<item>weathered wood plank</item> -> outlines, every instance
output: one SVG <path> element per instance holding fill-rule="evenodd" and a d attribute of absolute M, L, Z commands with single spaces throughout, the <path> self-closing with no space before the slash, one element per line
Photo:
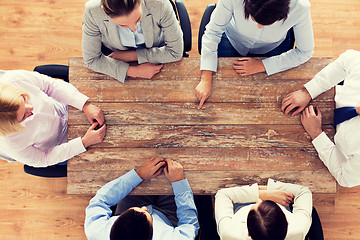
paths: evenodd
<path fill-rule="evenodd" d="M 284 147 L 309 148 L 313 147 L 309 136 L 301 125 L 108 125 L 107 134 L 103 142 L 95 146 L 97 148 L 107 147 L 116 148 L 125 148 L 129 147 L 138 148 L 185 148 L 192 147 L 203 148 L 210 147 L 223 148 L 246 147 Z M 84 135 L 89 127 L 89 125 L 74 125 L 69 129 L 68 136 L 71 139 Z M 324 131 L 331 137 L 334 135 L 335 131 L 331 125 L 324 125 Z"/>
<path fill-rule="evenodd" d="M 284 182 L 295 183 L 309 187 L 313 192 L 322 193 L 336 193 L 336 184 L 331 176 L 328 172 L 320 170 L 321 171 L 203 171 L 190 171 L 186 170 L 185 175 L 189 182 L 192 189 L 195 194 L 215 194 L 218 189 L 255 183 L 266 184 L 267 178 L 272 178 Z M 80 172 L 68 172 L 68 194 L 93 194 L 102 186 L 108 182 L 126 173 L 128 171 L 102 171 L 102 175 L 97 171 L 84 171 Z M 167 194 L 172 194 L 172 188 L 170 183 L 161 173 L 157 178 L 145 181 L 136 187 L 130 194 L 146 195 L 155 193 L 160 195 Z"/>
<path fill-rule="evenodd" d="M 199 110 L 196 103 L 96 103 L 104 112 L 107 124 L 162 124 L 185 125 L 224 124 L 293 124 L 297 125 L 300 124 L 299 115 L 294 117 L 286 116 L 280 111 L 281 103 L 254 103 L 209 103 L 205 105 Z M 318 105 L 322 113 L 323 119 L 323 124 L 333 124 L 333 112 L 334 106 L 332 103 L 320 102 Z M 85 115 L 80 111 L 70 108 L 69 113 L 69 124 L 86 124 L 88 121 Z"/>
<path fill-rule="evenodd" d="M 131 80 L 124 84 L 116 81 L 108 80 L 102 80 L 98 79 L 95 84 L 89 83 L 88 79 L 78 79 L 72 82 L 75 87 L 81 92 L 90 98 L 92 102 L 197 102 L 198 100 L 194 92 L 199 80 L 185 80 L 181 81 L 165 80 L 156 80 L 152 81 L 146 80 Z M 261 80 L 224 80 L 214 81 L 212 88 L 212 94 L 207 100 L 208 103 L 213 102 L 281 102 L 284 96 L 291 92 L 302 88 L 308 80 L 285 80 L 282 79 L 278 80 L 265 81 Z M 313 102 L 325 101 L 330 102 L 334 100 L 334 88 L 317 97 Z"/>
<path fill-rule="evenodd" d="M 148 159 L 155 157 L 162 157 L 172 159 L 181 163 L 186 170 L 217 170 L 221 171 L 238 170 L 244 170 L 248 171 L 255 170 L 259 171 L 262 170 L 281 171 L 288 170 L 317 170 L 328 171 L 317 155 L 315 148 L 109 148 L 92 148 L 86 152 L 75 157 L 68 162 L 68 167 L 71 172 L 88 171 L 98 171 L 99 173 L 103 171 L 123 171 L 139 167 Z"/>
<path fill-rule="evenodd" d="M 310 80 L 314 75 L 331 62 L 334 61 L 330 58 L 312 58 L 307 62 L 295 68 L 279 73 L 268 76 L 264 73 L 261 73 L 249 76 L 243 77 L 236 73 L 232 67 L 232 63 L 239 58 L 219 58 L 218 65 L 218 70 L 212 79 L 218 80 L 255 79 L 260 79 L 264 81 L 268 80 L 279 79 L 287 80 L 294 79 L 306 79 Z M 178 62 L 165 64 L 160 73 L 156 74 L 151 81 L 162 80 L 181 80 L 179 81 L 188 80 L 200 80 L 200 58 L 198 57 L 184 58 Z M 110 79 L 115 80 L 108 76 L 94 72 L 86 68 L 82 58 L 69 58 L 70 72 L 70 80 L 81 79 L 87 80 Z"/>

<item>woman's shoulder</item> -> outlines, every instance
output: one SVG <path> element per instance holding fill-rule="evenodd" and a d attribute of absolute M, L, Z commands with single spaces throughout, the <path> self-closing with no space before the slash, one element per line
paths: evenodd
<path fill-rule="evenodd" d="M 311 5 L 309 1 L 310 0 L 291 0 L 290 3 L 290 9 L 298 10 L 303 9 L 303 10 L 307 10 L 309 9 Z"/>
<path fill-rule="evenodd" d="M 34 74 L 34 72 L 23 70 L 8 70 L 2 75 L 1 79 L 1 83 L 9 83 L 21 81 L 25 81 Z"/>
<path fill-rule="evenodd" d="M 171 7 L 171 4 L 169 0 L 143 0 L 143 4 L 147 9 L 148 11 L 152 13 L 155 12 L 160 12 L 162 9 Z"/>
<path fill-rule="evenodd" d="M 85 5 L 85 10 L 90 11 L 98 11 L 102 10 L 101 7 L 101 0 L 90 0 L 86 2 Z"/>

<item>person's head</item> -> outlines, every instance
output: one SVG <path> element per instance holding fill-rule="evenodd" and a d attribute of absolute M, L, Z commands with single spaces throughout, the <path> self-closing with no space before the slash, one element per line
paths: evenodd
<path fill-rule="evenodd" d="M 142 15 L 142 11 L 140 1 L 142 0 L 101 0 L 102 8 L 106 14 L 110 17 L 113 22 L 120 27 L 124 28 L 128 28 L 132 30 L 132 31 L 136 31 L 136 27 L 137 23 L 141 20 Z"/>
<path fill-rule="evenodd" d="M 114 223 L 111 229 L 110 234 L 110 240 L 151 240 L 153 235 L 152 217 L 148 211 L 146 207 L 138 208 L 140 207 L 134 207 L 130 208 L 121 214 Z"/>
<path fill-rule="evenodd" d="M 32 115 L 33 108 L 29 101 L 29 95 L 24 91 L 10 85 L 4 84 L 0 84 L 0 135 L 5 136 L 11 133 L 18 132 L 24 128 L 20 123 L 28 117 Z"/>
<path fill-rule="evenodd" d="M 248 215 L 247 224 L 249 235 L 253 240 L 281 240 L 285 239 L 287 232 L 288 224 L 285 215 L 279 206 L 275 202 L 267 200 L 263 201 L 260 200 L 253 206 Z"/>
<path fill-rule="evenodd" d="M 289 6 L 290 0 L 244 0 L 244 6 L 245 18 L 247 19 L 250 17 L 256 22 L 262 26 L 269 25 L 273 24 L 274 22 L 282 20 L 286 21 L 289 11 Z"/>

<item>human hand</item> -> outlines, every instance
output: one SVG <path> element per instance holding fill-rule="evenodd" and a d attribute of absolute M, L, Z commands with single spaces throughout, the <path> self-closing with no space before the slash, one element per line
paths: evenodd
<path fill-rule="evenodd" d="M 175 161 L 169 159 L 165 159 L 165 160 L 167 164 L 164 170 L 165 177 L 171 182 L 176 182 L 185 179 L 182 165 L 179 163 Z"/>
<path fill-rule="evenodd" d="M 238 74 L 242 76 L 246 76 L 261 72 L 265 72 L 266 71 L 262 61 L 254 59 L 255 58 L 244 57 L 246 58 L 241 58 L 234 62 L 233 63 L 233 67 Z"/>
<path fill-rule="evenodd" d="M 311 99 L 311 97 L 308 91 L 304 88 L 303 89 L 295 91 L 286 95 L 283 99 L 282 101 L 282 105 L 281 110 L 287 115 L 292 111 L 291 117 L 301 112 L 307 106 Z"/>
<path fill-rule="evenodd" d="M 203 69 L 200 82 L 195 89 L 195 93 L 200 102 L 198 108 L 199 110 L 202 107 L 206 99 L 210 96 L 211 92 L 212 84 L 212 71 L 208 71 L 204 70 Z"/>
<path fill-rule="evenodd" d="M 100 128 L 96 129 L 97 128 L 99 124 L 98 122 L 94 122 L 90 127 L 82 138 L 82 142 L 85 148 L 89 147 L 88 146 L 102 142 L 105 136 L 106 132 L 106 126 L 104 123 Z"/>
<path fill-rule="evenodd" d="M 134 50 L 124 50 L 122 51 L 115 51 L 108 55 L 108 57 L 109 57 L 125 62 L 131 62 L 136 61 L 138 60 L 136 51 Z"/>
<path fill-rule="evenodd" d="M 358 114 L 359 116 L 360 114 L 360 103 L 359 101 L 355 107 L 356 111 Z"/>
<path fill-rule="evenodd" d="M 292 203 L 294 199 L 294 195 L 288 192 L 280 190 L 260 190 L 259 193 L 260 199 L 264 201 L 266 200 L 270 200 L 276 203 L 280 204 L 284 206 L 288 206 Z"/>
<path fill-rule="evenodd" d="M 314 139 L 319 135 L 321 134 L 322 130 L 322 116 L 320 111 L 318 107 L 316 105 L 316 113 L 314 108 L 311 104 L 309 107 L 305 108 L 301 116 L 301 122 L 304 127 L 304 128 L 308 133 L 312 139 Z"/>
<path fill-rule="evenodd" d="M 100 127 L 101 126 L 104 124 L 104 115 L 101 109 L 87 101 L 84 105 L 82 110 L 91 124 L 98 122 Z"/>
<path fill-rule="evenodd" d="M 165 65 L 161 64 L 160 65 L 149 63 L 144 63 L 137 66 L 129 66 L 127 73 L 127 76 L 139 78 L 144 78 L 149 79 L 153 77 L 153 76 L 161 71 L 161 68 Z"/>
<path fill-rule="evenodd" d="M 148 160 L 135 172 L 144 180 L 145 180 L 153 178 L 159 175 L 162 171 L 166 163 L 163 158 L 152 158 Z"/>

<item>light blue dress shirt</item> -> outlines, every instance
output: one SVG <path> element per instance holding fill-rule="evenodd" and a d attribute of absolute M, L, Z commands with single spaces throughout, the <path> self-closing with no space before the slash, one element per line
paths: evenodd
<path fill-rule="evenodd" d="M 110 208 L 118 203 L 125 197 L 139 184 L 143 181 L 133 169 L 124 175 L 104 185 L 90 201 L 89 205 L 86 209 L 85 226 L 85 234 L 89 240 L 109 240 L 111 228 L 118 216 L 111 217 L 112 212 Z M 185 178 L 184 180 L 172 183 L 177 209 L 178 226 L 174 228 L 164 214 L 152 208 L 152 206 L 146 206 L 153 219 L 153 239 L 159 240 L 180 239 L 194 239 L 197 234 L 199 227 L 199 223 L 197 217 L 197 210 L 194 201 L 192 191 L 187 180 Z"/>
<path fill-rule="evenodd" d="M 225 32 L 231 44 L 241 55 L 245 56 L 249 53 L 256 54 L 264 54 L 276 48 L 285 40 L 288 30 L 293 27 L 296 41 L 296 48 L 288 51 L 279 55 L 262 60 L 267 73 L 269 75 L 295 67 L 309 60 L 313 54 L 314 48 L 314 41 L 311 17 L 310 14 L 310 4 L 308 0 L 291 0 L 289 5 L 290 9 L 286 21 L 278 21 L 270 25 L 265 26 L 261 29 L 258 29 L 257 24 L 250 16 L 249 19 L 245 19 L 243 0 L 219 0 L 204 34 L 202 40 L 201 70 L 208 70 L 216 72 L 217 68 L 217 53 L 218 45 L 221 40 L 221 35 Z"/>
<path fill-rule="evenodd" d="M 122 45 L 126 47 L 137 48 L 143 44 L 145 44 L 145 42 L 143 32 L 141 25 L 141 22 L 139 21 L 136 26 L 136 30 L 134 33 L 131 29 L 127 28 L 122 28 L 118 26 L 117 27 L 120 39 Z"/>

